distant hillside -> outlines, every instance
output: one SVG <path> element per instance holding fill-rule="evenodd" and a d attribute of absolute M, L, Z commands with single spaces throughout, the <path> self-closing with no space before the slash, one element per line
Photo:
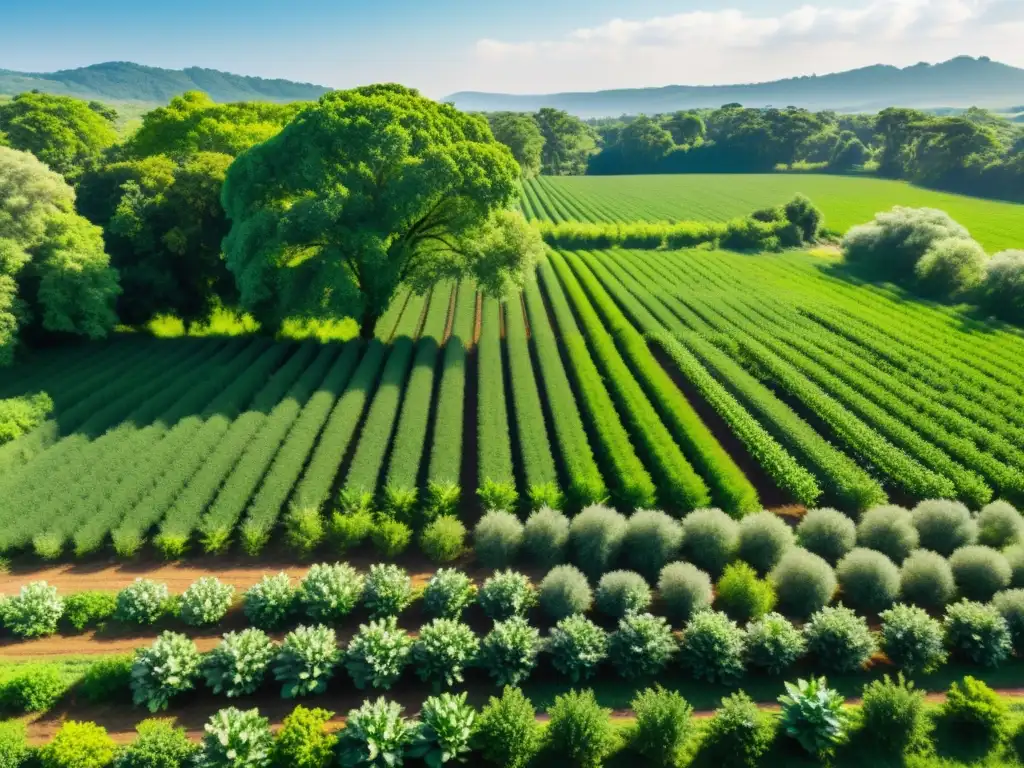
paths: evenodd
<path fill-rule="evenodd" d="M 513 95 L 473 92 L 456 93 L 446 99 L 466 111 L 534 111 L 545 106 L 559 108 L 581 117 L 607 117 L 638 113 L 655 114 L 695 108 L 711 108 L 734 102 L 753 107 L 794 105 L 814 110 L 873 111 L 890 106 L 925 107 L 1005 107 L 1009 103 L 1019 103 L 1024 92 L 1024 70 L 992 61 L 987 58 L 960 57 L 935 65 L 923 63 L 905 68 L 881 65 L 821 76 L 806 76 L 766 83 L 716 86 L 675 86 L 542 95 Z"/>
<path fill-rule="evenodd" d="M 175 96 L 189 90 L 202 90 L 217 102 L 256 100 L 283 102 L 314 100 L 331 89 L 321 86 L 284 80 L 242 76 L 210 69 L 192 68 L 173 70 L 144 66 L 128 62 L 109 62 L 80 68 L 49 73 L 26 73 L 0 70 L 0 94 L 14 94 L 35 89 L 44 92 L 74 96 L 85 99 L 165 103 Z"/>

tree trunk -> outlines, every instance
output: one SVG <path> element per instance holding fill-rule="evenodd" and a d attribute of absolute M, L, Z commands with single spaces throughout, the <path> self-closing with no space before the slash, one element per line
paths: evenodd
<path fill-rule="evenodd" d="M 371 309 L 368 306 L 363 312 L 360 322 L 360 337 L 365 340 L 370 340 L 374 338 L 375 330 L 378 319 L 378 315 Z"/>

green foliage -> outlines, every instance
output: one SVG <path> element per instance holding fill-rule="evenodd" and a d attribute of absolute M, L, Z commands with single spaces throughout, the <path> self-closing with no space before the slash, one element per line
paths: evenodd
<path fill-rule="evenodd" d="M 346 513 L 340 512 L 333 513 L 329 522 L 327 535 L 330 542 L 342 552 L 358 547 L 370 537 L 375 527 L 372 513 L 366 510 L 360 510 Z"/>
<path fill-rule="evenodd" d="M 341 655 L 334 630 L 324 626 L 305 627 L 301 626 L 285 636 L 273 665 L 273 671 L 276 681 L 283 683 L 282 696 L 287 699 L 323 693 L 332 677 Z"/>
<path fill-rule="evenodd" d="M 806 618 L 829 603 L 836 591 L 837 583 L 833 570 L 824 559 L 806 550 L 795 548 L 785 554 L 769 575 L 769 579 L 774 585 L 780 611 L 785 614 L 797 618 Z"/>
<path fill-rule="evenodd" d="M 857 545 L 881 552 L 898 565 L 918 546 L 919 536 L 910 512 L 898 506 L 886 505 L 870 509 L 864 513 L 857 527 Z"/>
<path fill-rule="evenodd" d="M 643 612 L 648 610 L 652 601 L 652 592 L 643 577 L 633 571 L 613 571 L 602 576 L 596 589 L 596 605 L 599 611 L 612 618 L 619 619 L 630 612 Z"/>
<path fill-rule="evenodd" d="M 888 675 L 881 680 L 876 680 L 864 686 L 860 714 L 860 728 L 866 739 L 885 753 L 898 756 L 903 754 L 926 737 L 930 726 L 925 710 L 924 692 L 915 690 L 913 681 L 906 681 L 901 672 L 894 682 Z"/>
<path fill-rule="evenodd" d="M 814 243 L 824 226 L 825 221 L 824 214 L 806 197 L 802 195 L 797 195 L 786 204 L 783 209 L 786 220 L 797 227 L 800 233 L 800 239 L 805 243 Z"/>
<path fill-rule="evenodd" d="M 478 718 L 474 738 L 474 747 L 487 763 L 504 768 L 525 768 L 541 746 L 541 725 L 536 721 L 534 707 L 518 688 L 504 686 L 500 699 L 492 696 Z"/>
<path fill-rule="evenodd" d="M 131 689 L 134 656 L 130 654 L 103 656 L 92 662 L 86 670 L 75 690 L 91 703 L 105 703 L 126 698 Z"/>
<path fill-rule="evenodd" d="M 962 296 L 977 286 L 983 278 L 985 263 L 988 257 L 981 245 L 969 239 L 955 237 L 939 240 L 933 243 L 913 268 L 919 289 L 926 294 L 941 297 L 955 297 Z"/>
<path fill-rule="evenodd" d="M 393 520 L 382 520 L 374 526 L 370 533 L 371 540 L 376 549 L 384 556 L 390 558 L 396 557 L 406 549 L 411 541 L 413 533 L 411 528 L 404 523 Z"/>
<path fill-rule="evenodd" d="M 346 768 L 366 767 L 385 768 L 403 764 L 403 759 L 407 755 L 415 737 L 417 729 L 416 724 L 402 716 L 402 708 L 398 703 L 379 698 L 374 701 L 364 701 L 360 709 L 349 711 L 345 729 L 339 735 L 339 763 Z"/>
<path fill-rule="evenodd" d="M 150 719 L 141 722 L 136 726 L 137 736 L 131 744 L 118 750 L 114 765 L 118 768 L 181 768 L 189 764 L 197 750 L 197 746 L 190 741 L 184 728 L 174 727 L 168 720 Z"/>
<path fill-rule="evenodd" d="M 456 569 L 448 568 L 440 568 L 431 577 L 424 589 L 423 596 L 424 610 L 433 617 L 455 619 L 460 617 L 464 609 L 473 602 L 477 594 L 477 588 L 466 574 Z"/>
<path fill-rule="evenodd" d="M 304 614 L 314 621 L 330 621 L 345 617 L 356 607 L 362 598 L 364 590 L 364 578 L 347 563 L 317 564 L 312 566 L 300 583 L 298 590 L 298 602 Z"/>
<path fill-rule="evenodd" d="M 44 422 L 53 409 L 52 399 L 43 391 L 34 395 L 23 397 L 0 398 L 0 445 L 13 441 L 32 430 Z"/>
<path fill-rule="evenodd" d="M 252 694 L 262 685 L 268 669 L 276 654 L 272 641 L 262 630 L 250 628 L 242 631 L 225 633 L 221 642 L 205 659 L 202 671 L 208 685 L 215 694 L 223 693 L 229 698 Z"/>
<path fill-rule="evenodd" d="M 870 549 L 858 548 L 851 551 L 840 560 L 836 568 L 836 574 L 844 601 L 859 610 L 876 613 L 892 605 L 899 596 L 901 583 L 900 570 L 893 562 L 882 553 Z"/>
<path fill-rule="evenodd" d="M 808 652 L 822 668 L 841 673 L 854 672 L 863 668 L 877 649 L 877 643 L 864 618 L 856 615 L 853 611 L 842 606 L 824 608 L 811 616 L 804 629 Z"/>
<path fill-rule="evenodd" d="M 690 513 L 683 521 L 683 554 L 686 560 L 713 575 L 720 575 L 728 563 L 737 556 L 739 541 L 739 524 L 720 509 L 702 509 Z"/>
<path fill-rule="evenodd" d="M 514 561 L 522 544 L 524 535 L 524 526 L 512 512 L 492 510 L 484 515 L 474 528 L 474 550 L 478 560 L 486 567 L 491 568 L 506 567 Z"/>
<path fill-rule="evenodd" d="M 913 521 L 919 535 L 919 546 L 948 558 L 957 548 L 975 543 L 978 535 L 978 526 L 967 507 L 960 502 L 942 499 L 921 501 L 913 510 Z"/>
<path fill-rule="evenodd" d="M 593 504 L 579 513 L 571 522 L 569 542 L 572 554 L 571 559 L 587 574 L 595 577 L 610 569 L 615 562 L 624 543 L 628 526 L 626 518 L 611 508 Z"/>
<path fill-rule="evenodd" d="M 745 645 L 747 662 L 752 666 L 765 670 L 770 674 L 777 675 L 784 672 L 806 653 L 806 641 L 802 632 L 783 616 L 777 613 L 769 613 L 759 619 L 751 622 L 746 627 Z"/>
<path fill-rule="evenodd" d="M 294 768 L 328 768 L 335 758 L 335 749 L 338 739 L 336 735 L 327 732 L 324 726 L 334 714 L 329 711 L 317 708 L 311 709 L 298 705 L 283 721 L 282 726 L 275 739 L 272 751 L 272 764 L 294 766 Z"/>
<path fill-rule="evenodd" d="M 426 699 L 421 710 L 421 722 L 410 755 L 417 757 L 421 757 L 430 768 L 436 768 L 450 762 L 465 762 L 470 748 L 470 742 L 476 719 L 476 711 L 465 702 L 467 694 L 464 692 L 458 695 L 446 693 Z"/>
<path fill-rule="evenodd" d="M 635 716 L 635 724 L 629 738 L 630 747 L 654 765 L 669 768 L 678 764 L 682 752 L 697 730 L 691 716 L 694 709 L 678 692 L 666 690 L 659 685 L 642 691 L 630 703 Z"/>
<path fill-rule="evenodd" d="M 664 670 L 678 651 L 678 644 L 667 621 L 662 617 L 646 613 L 630 613 L 619 621 L 616 631 L 611 636 L 609 642 L 609 658 L 619 674 L 628 680 L 633 680 L 652 677 Z"/>
<path fill-rule="evenodd" d="M 478 601 L 488 617 L 496 621 L 524 615 L 537 601 L 536 591 L 528 577 L 518 572 L 508 570 L 497 572 L 486 580 L 479 590 Z"/>
<path fill-rule="evenodd" d="M 841 694 L 827 687 L 826 678 L 812 678 L 808 680 L 799 679 L 796 684 L 785 683 L 787 694 L 778 698 L 782 706 L 780 726 L 784 733 L 797 741 L 807 752 L 817 756 L 829 754 L 844 737 L 847 725 L 847 715 L 843 708 L 844 700 Z"/>
<path fill-rule="evenodd" d="M 998 592 L 992 600 L 992 604 L 999 612 L 1007 624 L 1010 631 L 1014 650 L 1019 654 L 1024 648 L 1024 589 L 1012 589 Z"/>
<path fill-rule="evenodd" d="M 88 627 L 98 627 L 114 615 L 117 605 L 116 593 L 103 591 L 85 591 L 71 594 L 64 599 L 64 612 L 62 618 L 64 622 L 80 633 Z"/>
<path fill-rule="evenodd" d="M 184 635 L 164 631 L 154 642 L 151 647 L 137 651 L 131 674 L 131 686 L 134 704 L 146 706 L 150 712 L 156 712 L 167 708 L 172 697 L 193 689 L 200 672 L 201 658 L 194 641 Z"/>
<path fill-rule="evenodd" d="M 930 673 L 945 663 L 947 656 L 944 646 L 945 637 L 942 624 L 918 606 L 896 605 L 881 613 L 880 645 L 887 657 L 898 667 L 910 674 L 921 672 Z"/>
<path fill-rule="evenodd" d="M 563 562 L 570 535 L 570 523 L 565 514 L 549 507 L 543 507 L 531 513 L 524 526 L 522 542 L 522 549 L 532 562 L 540 566 L 550 568 Z"/>
<path fill-rule="evenodd" d="M 217 711 L 204 726 L 205 734 L 196 761 L 197 768 L 266 768 L 270 763 L 273 739 L 267 718 L 261 717 L 257 709 L 243 711 L 232 707 Z"/>
<path fill-rule="evenodd" d="M 745 671 L 745 637 L 743 631 L 723 613 L 712 611 L 701 611 L 692 617 L 684 630 L 680 642 L 680 657 L 683 665 L 698 679 L 705 679 L 710 682 L 729 683 L 741 677 Z"/>
<path fill-rule="evenodd" d="M 149 579 L 137 578 L 134 582 L 121 590 L 117 595 L 117 604 L 114 616 L 117 621 L 132 624 L 151 625 L 164 615 L 169 607 L 170 597 L 166 584 L 155 582 Z"/>
<path fill-rule="evenodd" d="M 26 742 L 26 727 L 23 722 L 16 720 L 11 720 L 0 723 L 0 768 L 19 768 L 24 765 L 30 753 L 30 749 Z"/>
<path fill-rule="evenodd" d="M 999 500 L 986 505 L 979 513 L 977 520 L 979 532 L 978 539 L 979 544 L 997 549 L 1001 549 L 1024 542 L 1024 519 L 1016 509 L 1006 502 Z"/>
<path fill-rule="evenodd" d="M 776 600 L 775 590 L 770 581 L 759 579 L 755 570 L 745 562 L 737 562 L 727 565 L 716 586 L 716 606 L 733 619 L 742 623 L 762 617 L 774 607 Z"/>
<path fill-rule="evenodd" d="M 659 596 L 667 614 L 675 620 L 686 620 L 696 613 L 711 606 L 713 598 L 713 588 L 710 576 L 690 563 L 678 562 L 665 566 L 660 573 L 657 587 Z"/>
<path fill-rule="evenodd" d="M 792 529 L 782 518 L 768 511 L 763 511 L 758 513 L 746 516 L 740 521 L 739 534 L 738 557 L 752 566 L 761 574 L 769 572 L 778 562 L 784 553 L 794 545 L 795 537 Z"/>
<path fill-rule="evenodd" d="M 561 619 L 551 631 L 546 642 L 546 649 L 552 658 L 552 664 L 556 670 L 570 678 L 571 682 L 575 684 L 594 675 L 599 665 L 606 659 L 608 652 L 608 636 L 607 632 L 582 615 L 577 614 Z"/>
<path fill-rule="evenodd" d="M 522 178 L 529 178 L 535 176 L 540 172 L 541 162 L 541 154 L 545 141 L 536 120 L 530 115 L 512 112 L 500 112 L 487 114 L 491 130 L 496 140 L 509 148 L 520 167 Z"/>
<path fill-rule="evenodd" d="M 426 525 L 420 536 L 420 546 L 423 552 L 435 563 L 444 563 L 453 561 L 460 557 L 465 550 L 466 528 L 460 520 L 450 515 L 441 515 Z"/>
<path fill-rule="evenodd" d="M 224 584 L 214 577 L 202 577 L 186 589 L 180 598 L 179 615 L 185 623 L 194 626 L 202 626 L 216 624 L 226 615 L 232 604 L 236 588 L 228 584 Z"/>
<path fill-rule="evenodd" d="M 537 662 L 537 657 L 542 646 L 539 631 L 530 625 L 524 618 L 515 616 L 503 621 L 496 621 L 492 629 L 484 638 L 480 646 L 479 663 L 495 681 L 498 685 L 518 685 L 530 675 Z"/>
<path fill-rule="evenodd" d="M 538 601 L 540 606 L 551 618 L 558 620 L 571 615 L 588 611 L 593 603 L 593 593 L 584 574 L 572 565 L 561 565 L 552 569 L 540 583 L 538 591 Z"/>
<path fill-rule="evenodd" d="M 810 509 L 802 519 L 796 530 L 797 540 L 802 547 L 817 555 L 833 565 L 857 545 L 856 525 L 848 516 L 837 510 L 829 508 Z"/>
<path fill-rule="evenodd" d="M 417 674 L 423 681 L 432 683 L 436 690 L 443 686 L 450 687 L 463 681 L 463 670 L 475 661 L 480 645 L 477 635 L 466 625 L 456 620 L 447 618 L 438 618 L 422 626 L 419 633 L 412 646 L 412 658 Z"/>
<path fill-rule="evenodd" d="M 900 591 L 902 599 L 920 607 L 934 610 L 942 608 L 952 600 L 956 593 L 956 586 L 951 568 L 947 560 L 937 553 L 923 549 L 914 551 L 904 562 L 900 570 Z"/>
<path fill-rule="evenodd" d="M 967 675 L 961 682 L 953 682 L 947 692 L 945 701 L 939 711 L 940 727 L 951 727 L 960 739 L 981 741 L 990 745 L 1000 740 L 1009 727 L 1009 714 L 1006 702 L 994 691 L 983 682 Z"/>
<path fill-rule="evenodd" d="M 399 566 L 392 564 L 375 564 L 370 566 L 369 572 L 364 582 L 364 601 L 372 617 L 377 618 L 397 615 L 412 603 L 413 597 L 412 582 L 408 573 Z"/>
<path fill-rule="evenodd" d="M 94 723 L 70 720 L 64 722 L 52 739 L 39 753 L 39 761 L 42 768 L 105 768 L 110 765 L 115 753 L 115 746 L 106 729 Z"/>
<path fill-rule="evenodd" d="M 345 665 L 350 676 L 358 689 L 362 690 L 368 685 L 374 688 L 389 689 L 399 678 L 410 660 L 413 641 L 406 632 L 398 627 L 395 616 L 389 616 L 383 619 L 360 625 L 359 629 L 349 643 L 345 656 Z"/>
<path fill-rule="evenodd" d="M 970 600 L 990 600 L 994 594 L 1010 585 L 1012 571 L 1005 557 L 995 549 L 978 545 L 969 545 L 957 549 L 950 558 L 949 562 L 959 594 Z"/>
<path fill-rule="evenodd" d="M 58 595 L 57 588 L 49 585 L 44 581 L 37 581 L 23 586 L 17 594 L 5 600 L 3 605 L 2 616 L 4 626 L 14 634 L 23 638 L 39 637 L 55 633 L 59 622 L 64 613 L 65 603 Z"/>
<path fill-rule="evenodd" d="M 947 646 L 955 657 L 987 667 L 996 667 L 1010 656 L 1012 649 L 1012 640 L 1008 624 L 995 606 L 964 599 L 947 607 L 943 622 Z"/>
<path fill-rule="evenodd" d="M 266 575 L 244 593 L 243 611 L 248 621 L 258 628 L 269 631 L 281 628 L 290 618 L 295 610 L 297 593 L 287 573 L 281 572 L 273 576 Z"/>
<path fill-rule="evenodd" d="M 749 767 L 756 766 L 770 748 L 775 737 L 775 728 L 771 717 L 761 711 L 747 694 L 741 691 L 722 699 L 721 707 L 717 709 L 705 729 L 701 752 L 713 764 L 726 766 Z"/>
<path fill-rule="evenodd" d="M 318 507 L 307 505 L 292 505 L 286 513 L 283 520 L 284 528 L 284 538 L 287 545 L 302 558 L 308 558 L 312 553 L 322 542 L 326 535 L 326 529 L 322 515 Z"/>
<path fill-rule="evenodd" d="M 7 710 L 18 714 L 49 711 L 64 695 L 68 689 L 68 685 L 58 666 L 43 663 L 26 665 L 4 682 L 0 690 L 0 701 Z"/>
<path fill-rule="evenodd" d="M 986 264 L 982 281 L 977 292 L 978 303 L 984 310 L 992 315 L 1013 323 L 1024 323 L 1024 250 L 1005 250 L 994 255 Z"/>
<path fill-rule="evenodd" d="M 659 510 L 641 510 L 632 513 L 628 521 L 626 536 L 621 549 L 625 559 L 634 570 L 652 579 L 660 572 L 663 567 L 676 558 L 682 544 L 683 534 L 680 524 L 668 514 Z"/>
<path fill-rule="evenodd" d="M 548 748 L 552 756 L 575 768 L 600 768 L 617 745 L 618 741 L 609 717 L 611 711 L 600 707 L 592 690 L 580 692 L 572 690 L 556 697 L 549 711 L 549 722 L 546 735 Z"/>

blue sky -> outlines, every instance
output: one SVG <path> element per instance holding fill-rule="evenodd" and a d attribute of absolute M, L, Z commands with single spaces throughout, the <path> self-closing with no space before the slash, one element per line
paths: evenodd
<path fill-rule="evenodd" d="M 384 80 L 401 81 L 438 98 L 458 90 L 496 90 L 526 93 L 684 83 L 746 82 L 838 70 L 880 62 L 902 65 L 945 59 L 958 54 L 983 55 L 1024 67 L 1024 0 L 628 0 L 516 0 L 512 3 L 481 0 L 13 0 L 5 0 L 2 15 L 5 32 L 0 54 L 0 68 L 43 72 L 115 59 L 173 68 L 195 65 L 267 77 L 282 77 L 339 87 Z"/>

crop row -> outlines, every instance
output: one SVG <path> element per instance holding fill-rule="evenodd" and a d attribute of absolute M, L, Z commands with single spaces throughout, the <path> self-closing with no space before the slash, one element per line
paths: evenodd
<path fill-rule="evenodd" d="M 506 396 L 506 379 L 501 340 L 501 306 L 496 299 L 487 296 L 483 300 L 480 337 L 477 346 L 478 386 L 477 418 L 478 430 L 478 493 L 487 508 L 510 509 L 515 505 L 517 498 L 515 479 L 513 472 L 512 443 Z"/>

